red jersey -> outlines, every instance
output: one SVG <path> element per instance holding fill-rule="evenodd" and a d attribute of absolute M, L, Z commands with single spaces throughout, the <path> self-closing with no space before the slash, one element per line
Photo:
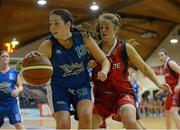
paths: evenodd
<path fill-rule="evenodd" d="M 93 70 L 92 80 L 94 83 L 94 94 L 95 98 L 97 95 L 95 94 L 106 96 L 107 94 L 107 98 L 113 98 L 109 95 L 111 95 L 115 97 L 119 95 L 126 94 L 134 95 L 133 94 L 134 92 L 131 86 L 131 84 L 128 80 L 128 75 L 129 75 L 128 71 L 129 65 L 127 66 L 126 71 L 125 68 L 124 63 L 122 55 L 123 45 L 120 41 L 118 41 L 115 46 L 110 55 L 106 57 L 110 60 L 111 66 L 110 71 L 107 76 L 107 80 L 103 82 L 97 79 L 97 73 L 101 70 L 101 66 L 99 63 Z M 124 69 L 126 72 L 124 75 Z M 127 58 L 126 60 L 128 60 Z"/>
<path fill-rule="evenodd" d="M 163 72 L 165 76 L 166 84 L 167 82 L 170 86 L 173 91 L 175 87 L 178 83 L 179 79 L 179 74 L 172 70 L 169 65 L 169 61 L 172 59 L 168 59 L 164 67 L 163 68 Z"/>

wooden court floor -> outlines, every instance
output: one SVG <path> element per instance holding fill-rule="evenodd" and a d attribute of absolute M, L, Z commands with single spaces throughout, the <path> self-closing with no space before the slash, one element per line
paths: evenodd
<path fill-rule="evenodd" d="M 26 126 L 27 130 L 43 130 L 54 130 L 55 128 L 55 122 L 53 118 L 51 117 L 42 117 L 38 119 L 24 119 L 24 125 Z M 164 118 L 165 117 L 142 117 L 140 121 L 143 126 L 148 129 L 165 129 Z M 108 129 L 124 129 L 121 123 L 120 123 L 116 121 L 111 120 L 113 119 L 108 118 L 107 121 Z M 14 128 L 6 121 L 2 128 L 0 129 L 4 129 L 6 130 Z M 72 129 L 76 129 L 77 127 L 77 123 L 73 118 L 71 119 L 72 123 L 71 122 Z M 172 127 L 175 128 L 175 126 Z"/>

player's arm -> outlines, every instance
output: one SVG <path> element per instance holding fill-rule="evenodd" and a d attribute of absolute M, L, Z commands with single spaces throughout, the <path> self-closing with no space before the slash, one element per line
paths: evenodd
<path fill-rule="evenodd" d="M 52 55 L 52 42 L 51 44 L 50 40 L 46 40 L 42 42 L 38 48 L 38 52 L 39 52 L 44 55 L 48 58 L 50 59 Z"/>
<path fill-rule="evenodd" d="M 16 83 L 17 89 L 19 93 L 23 91 L 23 87 L 21 79 L 18 73 L 17 82 Z"/>
<path fill-rule="evenodd" d="M 107 77 L 107 75 L 110 69 L 110 63 L 103 51 L 100 49 L 94 39 L 90 36 L 85 36 L 87 37 L 84 37 L 85 44 L 87 48 L 90 52 L 91 54 L 96 60 L 97 61 L 101 64 L 102 68 L 101 72 L 102 71 Z"/>
<path fill-rule="evenodd" d="M 144 92 L 145 90 L 141 83 L 142 82 L 137 81 L 138 89 L 139 87 L 140 91 L 139 95 L 141 96 Z"/>
<path fill-rule="evenodd" d="M 23 87 L 21 79 L 18 73 L 16 84 L 16 89 L 15 90 L 11 92 L 11 95 L 15 97 L 18 96 L 19 93 L 23 91 Z"/>
<path fill-rule="evenodd" d="M 26 54 L 25 58 L 34 56 L 39 55 L 44 55 L 48 58 L 50 59 L 52 54 L 51 55 L 52 51 L 52 45 L 50 41 L 51 40 L 46 39 L 48 40 L 43 41 L 38 48 L 38 50 L 36 51 L 32 51 L 27 54 Z"/>
<path fill-rule="evenodd" d="M 180 67 L 175 61 L 171 60 L 170 59 L 169 64 L 170 68 L 180 75 Z M 179 80 L 177 85 L 180 89 L 180 77 L 179 75 Z"/>
<path fill-rule="evenodd" d="M 175 61 L 171 60 L 170 59 L 169 64 L 170 68 L 176 72 L 176 73 L 180 74 L 180 67 Z"/>
<path fill-rule="evenodd" d="M 127 42 L 126 47 L 127 53 L 130 63 L 134 65 L 136 67 L 143 73 L 152 81 L 156 84 L 159 88 L 163 86 L 162 85 L 158 79 L 157 78 L 154 72 L 151 68 L 151 67 L 148 66 L 143 60 L 137 52 L 134 47 L 133 47 L 129 44 Z"/>

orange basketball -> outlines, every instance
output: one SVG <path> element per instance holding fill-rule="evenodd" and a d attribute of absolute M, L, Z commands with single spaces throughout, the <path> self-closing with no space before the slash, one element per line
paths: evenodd
<path fill-rule="evenodd" d="M 53 68 L 51 64 L 51 63 L 48 58 L 42 55 L 41 56 L 37 55 L 37 56 L 30 57 L 23 59 L 21 67 L 22 71 L 22 74 L 25 81 L 30 84 L 35 85 L 41 85 L 47 83 L 51 77 L 53 72 Z"/>

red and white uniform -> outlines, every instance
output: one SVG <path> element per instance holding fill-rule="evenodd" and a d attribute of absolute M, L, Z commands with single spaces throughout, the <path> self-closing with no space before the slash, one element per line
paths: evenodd
<path fill-rule="evenodd" d="M 174 73 L 173 75 L 170 71 L 170 68 L 168 67 L 168 63 L 170 59 L 167 59 L 167 60 L 163 69 L 163 72 L 165 76 L 166 83 L 170 85 L 168 86 L 170 86 L 172 91 L 173 91 L 173 94 L 171 94 L 169 93 L 166 99 L 165 106 L 165 110 L 171 110 L 169 109 L 173 106 L 179 106 L 180 104 L 180 90 L 178 93 L 174 93 L 174 89 L 178 83 L 179 79 L 179 74 L 174 71 L 172 72 Z"/>
<path fill-rule="evenodd" d="M 107 55 L 108 58 L 111 63 L 111 66 L 109 74 L 108 72 L 107 80 L 103 82 L 97 79 L 97 74 L 101 69 L 101 67 L 99 63 L 93 70 L 92 81 L 93 79 L 94 85 L 94 95 L 95 99 L 94 108 L 94 113 L 96 113 L 100 115 L 105 118 L 106 118 L 112 114 L 113 114 L 117 113 L 118 109 L 122 106 L 126 104 L 129 104 L 134 106 L 134 99 L 133 94 L 134 92 L 131 86 L 131 84 L 128 80 L 128 72 L 126 69 L 126 75 L 124 75 L 124 72 L 123 72 L 125 68 L 124 63 L 122 57 L 122 44 L 118 41 L 117 43 L 117 40 L 114 44 L 114 46 L 112 47 Z M 127 70 L 129 66 L 130 65 L 128 65 Z"/>

